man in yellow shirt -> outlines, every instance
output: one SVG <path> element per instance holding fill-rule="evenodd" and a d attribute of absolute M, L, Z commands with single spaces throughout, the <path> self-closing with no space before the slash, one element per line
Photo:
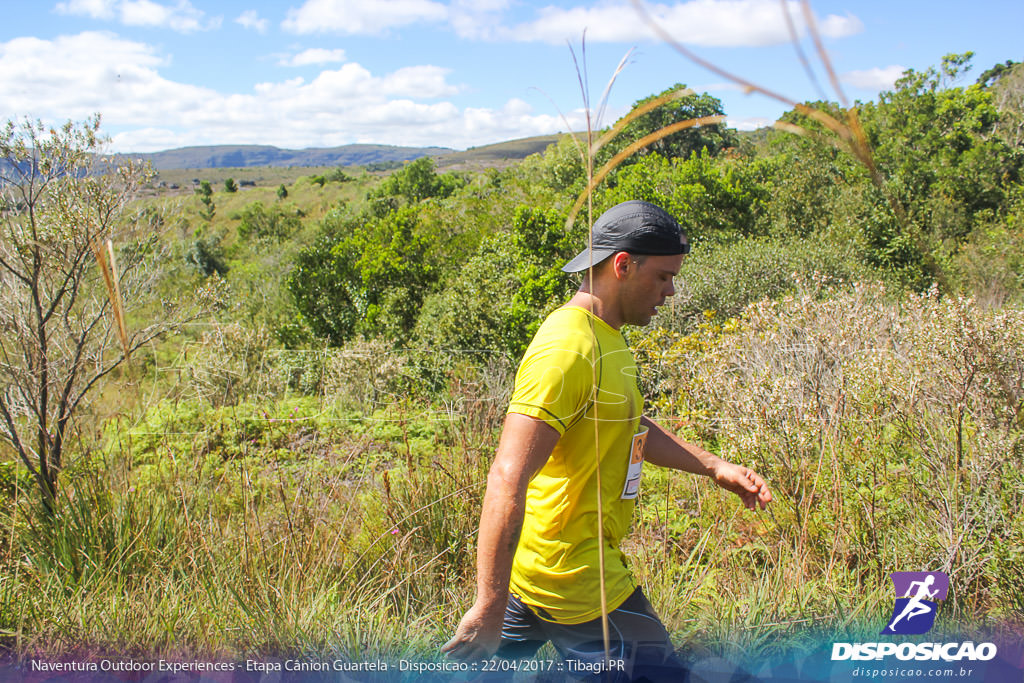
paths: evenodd
<path fill-rule="evenodd" d="M 690 245 L 674 217 L 650 203 L 630 200 L 607 210 L 594 225 L 592 245 L 563 267 L 568 272 L 587 271 L 576 295 L 544 321 L 522 359 L 495 459 L 489 473 L 478 537 L 478 587 L 476 601 L 442 651 L 456 659 L 483 659 L 495 654 L 510 658 L 528 657 L 550 639 L 572 673 L 606 672 L 624 679 L 681 680 L 686 674 L 657 615 L 634 582 L 618 545 L 629 528 L 644 461 L 710 477 L 720 486 L 737 494 L 748 508 L 764 507 L 772 498 L 765 481 L 749 468 L 728 463 L 698 446 L 682 441 L 643 415 L 634 359 L 619 331 L 623 324 L 645 325 L 674 290 L 673 280 Z M 602 618 L 602 585 L 609 617 L 610 658 L 606 662 Z M 602 544 L 604 576 L 600 572 Z"/>

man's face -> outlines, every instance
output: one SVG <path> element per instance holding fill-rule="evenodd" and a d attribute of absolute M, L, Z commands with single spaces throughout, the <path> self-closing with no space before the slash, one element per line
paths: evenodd
<path fill-rule="evenodd" d="M 644 257 L 630 257 L 629 269 L 625 277 L 621 282 L 622 302 L 624 323 L 643 326 L 648 324 L 659 306 L 675 293 L 673 278 L 679 272 L 684 255 L 651 255 Z"/>

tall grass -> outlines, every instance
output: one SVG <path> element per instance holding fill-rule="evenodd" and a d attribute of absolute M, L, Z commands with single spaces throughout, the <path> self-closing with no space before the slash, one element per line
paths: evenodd
<path fill-rule="evenodd" d="M 288 403 L 278 415 L 234 415 L 230 434 L 216 408 L 161 405 L 156 411 L 176 414 L 154 416 L 167 430 L 154 434 L 145 423 L 138 428 L 111 427 L 107 436 L 118 440 L 92 470 L 71 477 L 54 519 L 37 518 L 23 503 L 6 510 L 4 520 L 12 536 L 0 592 L 5 615 L 21 615 L 17 622 L 2 624 L 7 642 L 19 655 L 37 652 L 141 652 L 163 655 L 227 655 L 316 652 L 354 658 L 427 655 L 445 618 L 435 610 L 451 603 L 470 559 L 483 457 L 479 449 L 433 415 L 383 414 L 357 425 L 346 415 L 325 413 L 317 402 Z M 417 436 L 428 432 L 435 441 L 430 449 Z M 239 426 L 247 421 L 262 421 L 262 430 Z"/>
<path fill-rule="evenodd" d="M 635 574 L 687 655 L 751 661 L 827 634 L 876 632 L 892 605 L 888 571 L 942 569 L 951 575 L 953 591 L 939 627 L 1020 628 L 1024 615 L 1018 587 L 1024 578 L 1024 551 L 1021 400 L 1024 314 L 1020 309 L 983 310 L 971 302 L 928 295 L 893 299 L 875 286 L 851 287 L 824 298 L 810 282 L 788 298 L 752 304 L 741 317 L 685 333 L 661 328 L 635 340 L 652 402 L 663 418 L 730 458 L 764 471 L 777 497 L 769 514 L 749 515 L 709 482 L 648 469 L 634 531 L 626 543 Z M 382 390 L 383 402 L 367 402 L 362 385 L 350 400 L 333 389 L 305 399 L 285 396 L 221 406 L 199 397 L 159 403 L 136 424 L 113 420 L 68 482 L 53 520 L 35 516 L 23 490 L 4 497 L 0 551 L 0 635 L 14 654 L 127 652 L 161 656 L 268 656 L 290 653 L 362 660 L 383 657 L 433 658 L 473 596 L 469 592 L 481 493 L 501 414 L 503 381 L 464 369 L 452 370 L 446 403 Z"/>

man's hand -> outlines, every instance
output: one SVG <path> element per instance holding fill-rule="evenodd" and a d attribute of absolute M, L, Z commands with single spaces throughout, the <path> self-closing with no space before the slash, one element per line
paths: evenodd
<path fill-rule="evenodd" d="M 481 605 L 477 602 L 463 617 L 453 637 L 440 649 L 450 658 L 464 661 L 488 659 L 496 652 L 500 643 L 502 625 L 504 618 L 504 605 L 499 605 L 493 608 Z"/>
<path fill-rule="evenodd" d="M 772 499 L 772 495 L 763 479 L 754 471 L 746 467 L 719 460 L 715 465 L 712 478 L 719 486 L 738 495 L 746 507 L 751 510 L 755 510 L 758 504 L 763 510 Z"/>

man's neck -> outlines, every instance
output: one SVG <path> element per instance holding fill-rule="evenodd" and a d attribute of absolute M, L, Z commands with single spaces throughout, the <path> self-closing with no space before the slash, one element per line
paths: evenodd
<path fill-rule="evenodd" d="M 580 307 L 589 311 L 602 320 L 615 330 L 619 330 L 623 324 L 621 312 L 605 298 L 593 293 L 583 290 L 579 290 L 567 303 L 567 305 Z"/>

